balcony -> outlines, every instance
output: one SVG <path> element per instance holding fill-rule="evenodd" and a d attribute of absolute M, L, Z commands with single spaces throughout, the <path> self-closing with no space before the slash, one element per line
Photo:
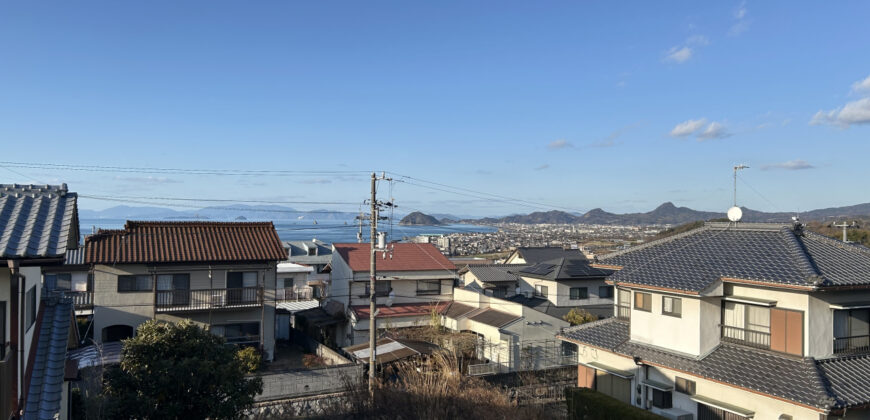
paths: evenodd
<path fill-rule="evenodd" d="M 745 328 L 722 325 L 722 340 L 725 341 L 741 344 L 761 349 L 770 349 L 770 333 L 745 329 Z"/>
<path fill-rule="evenodd" d="M 262 306 L 263 302 L 263 289 L 259 287 L 248 287 L 246 288 L 179 290 L 157 291 L 155 297 L 155 305 L 156 311 L 161 313 L 228 309 L 251 308 Z"/>
<path fill-rule="evenodd" d="M 74 304 L 75 310 L 80 310 L 93 309 L 93 291 L 65 291 L 63 296 L 72 298 Z"/>
<path fill-rule="evenodd" d="M 277 301 L 291 301 L 308 300 L 313 299 L 313 292 L 311 288 L 293 289 L 295 288 L 281 288 L 276 290 L 276 297 Z"/>
<path fill-rule="evenodd" d="M 870 335 L 861 335 L 859 336 L 855 336 L 836 338 L 834 339 L 833 348 L 833 354 L 840 354 L 863 353 L 870 352 Z"/>

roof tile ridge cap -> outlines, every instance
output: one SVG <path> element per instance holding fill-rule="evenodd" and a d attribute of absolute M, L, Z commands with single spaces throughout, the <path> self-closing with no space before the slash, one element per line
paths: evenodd
<path fill-rule="evenodd" d="M 816 285 L 822 283 L 824 279 L 822 273 L 817 269 L 804 245 L 795 233 L 793 229 L 788 227 L 784 227 L 778 230 L 785 243 L 790 249 L 793 258 L 805 275 L 805 280 Z"/>
<path fill-rule="evenodd" d="M 711 226 L 705 224 L 705 225 L 699 227 L 679 234 L 673 235 L 667 237 L 642 244 L 623 250 L 617 251 L 600 256 L 599 260 L 605 260 L 632 252 L 637 251 L 661 244 L 670 242 L 679 239 L 694 235 L 705 231 L 712 230 Z M 591 265 L 595 263 L 594 261 L 590 261 Z M 719 229 L 721 230 L 726 230 L 727 229 Z"/>

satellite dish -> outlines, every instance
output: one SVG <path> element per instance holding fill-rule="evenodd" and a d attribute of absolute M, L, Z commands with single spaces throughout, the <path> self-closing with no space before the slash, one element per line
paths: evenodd
<path fill-rule="evenodd" d="M 727 214 L 728 219 L 733 222 L 737 222 L 741 220 L 742 216 L 742 211 L 740 207 L 735 206 L 728 209 Z"/>

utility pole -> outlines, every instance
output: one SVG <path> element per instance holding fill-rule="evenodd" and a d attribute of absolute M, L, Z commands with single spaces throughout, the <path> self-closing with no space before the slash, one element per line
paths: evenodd
<path fill-rule="evenodd" d="M 376 255 L 377 237 L 378 205 L 376 197 L 376 175 L 373 171 L 371 175 L 371 195 L 370 240 L 371 247 L 370 256 L 370 328 L 369 377 L 369 390 L 371 398 L 374 399 L 374 388 L 376 364 L 376 338 L 377 334 L 376 325 Z"/>
<path fill-rule="evenodd" d="M 847 228 L 853 227 L 854 225 L 854 221 L 851 225 L 844 222 L 842 224 L 838 224 L 834 223 L 833 226 L 836 227 L 841 227 L 843 231 L 843 239 L 842 239 L 844 243 L 848 243 L 847 236 Z"/>
<path fill-rule="evenodd" d="M 374 399 L 374 388 L 376 369 L 376 349 L 377 327 L 376 318 L 377 314 L 376 301 L 376 251 L 383 251 L 386 259 L 386 249 L 378 249 L 378 239 L 377 224 L 380 219 L 379 212 L 381 206 L 395 207 L 392 201 L 382 203 L 377 200 L 377 180 L 393 181 L 384 174 L 379 178 L 374 172 L 371 174 L 370 223 L 370 305 L 369 370 L 369 387 L 370 397 Z M 392 258 L 392 252 L 389 257 Z"/>

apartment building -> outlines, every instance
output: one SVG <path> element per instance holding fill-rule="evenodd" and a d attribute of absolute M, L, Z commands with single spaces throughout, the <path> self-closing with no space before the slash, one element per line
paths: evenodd
<path fill-rule="evenodd" d="M 78 367 L 67 362 L 67 350 L 76 345 L 78 338 L 74 327 L 73 308 L 70 298 L 51 292 L 44 284 L 51 279 L 50 271 L 64 264 L 65 255 L 78 247 L 78 227 L 77 194 L 69 191 L 66 185 L 0 185 L 0 298 L 0 419 L 18 418 L 23 413 L 23 418 L 68 418 L 68 382 L 75 379 Z"/>
<path fill-rule="evenodd" d="M 397 328 L 427 325 L 431 321 L 433 312 L 438 314 L 453 297 L 453 287 L 457 278 L 455 266 L 433 244 L 403 243 L 390 243 L 387 251 L 378 251 L 375 259 L 377 272 L 375 291 L 379 313 L 377 317 L 378 328 Z M 370 245 L 355 243 L 338 243 L 333 245 L 333 253 L 330 289 L 328 293 L 328 300 L 339 303 L 345 308 L 348 320 L 343 336 L 338 339 L 341 346 L 349 346 L 369 339 L 370 291 Z"/>
<path fill-rule="evenodd" d="M 558 338 L 578 345 L 579 385 L 597 390 L 625 402 L 673 419 L 800 419 L 867 418 L 870 414 L 870 260 L 870 249 L 805 231 L 801 224 L 708 223 L 701 228 L 602 257 L 595 266 L 616 271 L 607 280 L 616 287 L 615 317 L 566 329 Z"/>
<path fill-rule="evenodd" d="M 92 266 L 94 291 L 93 300 L 93 326 L 95 339 L 100 342 L 110 342 L 133 336 L 138 325 L 150 319 L 176 322 L 188 319 L 227 339 L 228 343 L 256 346 L 264 351 L 264 360 L 271 360 L 274 354 L 275 329 L 276 269 L 278 262 L 287 259 L 287 254 L 271 222 L 188 222 L 128 221 L 122 230 L 103 230 L 86 238 L 86 263 Z"/>

